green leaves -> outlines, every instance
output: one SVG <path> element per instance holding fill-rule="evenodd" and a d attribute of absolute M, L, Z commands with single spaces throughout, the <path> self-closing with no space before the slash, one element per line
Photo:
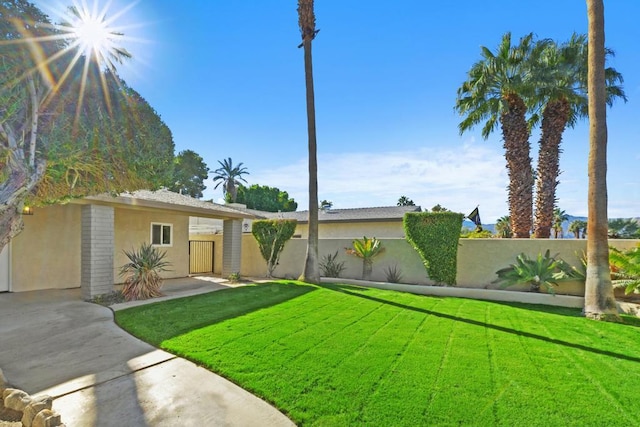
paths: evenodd
<path fill-rule="evenodd" d="M 162 279 L 159 273 L 166 270 L 170 263 L 165 260 L 166 252 L 162 251 L 148 243 L 143 243 L 139 250 L 125 251 L 124 252 L 130 262 L 123 265 L 120 269 L 120 275 L 126 276 L 124 287 L 122 292 L 127 301 L 151 298 L 161 296 L 160 288 L 162 283 Z"/>
<path fill-rule="evenodd" d="M 464 215 L 459 213 L 449 212 L 437 212 L 431 213 L 422 212 L 418 213 L 406 213 L 403 220 L 404 229 L 407 240 L 420 255 L 427 271 L 429 278 L 439 284 L 455 285 L 457 269 L 457 253 L 458 241 Z"/>
<path fill-rule="evenodd" d="M 612 283 L 615 288 L 621 288 L 625 289 L 625 294 L 640 293 L 640 245 L 630 250 L 624 252 L 610 246 L 609 261 L 611 266 L 611 270 Z"/>
<path fill-rule="evenodd" d="M 296 220 L 257 220 L 252 223 L 252 233 L 258 244 L 261 253 L 267 264 L 267 276 L 270 278 L 278 263 L 280 255 L 286 242 L 292 237 L 295 231 L 297 222 Z"/>
<path fill-rule="evenodd" d="M 374 258 L 384 251 L 380 241 L 374 237 L 370 239 L 364 236 L 362 240 L 356 239 L 352 242 L 353 248 L 351 249 L 347 249 L 347 254 L 354 255 L 362 259 L 363 261 L 363 272 L 362 276 L 364 280 L 369 280 L 371 275 L 373 260 Z"/>
<path fill-rule="evenodd" d="M 550 255 L 550 251 L 548 249 L 543 256 L 540 252 L 535 259 L 530 259 L 526 254 L 522 253 L 517 256 L 515 263 L 496 272 L 498 278 L 493 283 L 500 283 L 502 287 L 507 287 L 519 284 L 529 284 L 531 292 L 539 292 L 542 286 L 548 291 L 553 294 L 554 290 L 553 286 L 558 286 L 558 282 L 574 279 L 566 271 L 566 263 L 562 260 Z"/>

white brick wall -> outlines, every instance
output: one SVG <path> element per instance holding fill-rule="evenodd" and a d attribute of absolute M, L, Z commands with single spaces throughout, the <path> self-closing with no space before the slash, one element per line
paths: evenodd
<path fill-rule="evenodd" d="M 83 299 L 90 299 L 98 295 L 112 292 L 114 283 L 113 269 L 114 247 L 114 209 L 107 206 L 87 205 L 82 207 L 81 250 L 81 284 Z"/>

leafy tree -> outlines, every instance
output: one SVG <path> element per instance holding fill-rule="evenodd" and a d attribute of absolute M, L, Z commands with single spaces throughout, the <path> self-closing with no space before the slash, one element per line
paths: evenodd
<path fill-rule="evenodd" d="M 590 127 L 589 141 L 588 174 L 587 275 L 586 273 L 584 312 L 586 317 L 597 320 L 611 320 L 620 321 L 614 296 L 610 273 L 609 262 L 607 206 L 607 187 L 606 178 L 607 162 L 606 151 L 607 145 L 606 98 L 604 7 L 603 0 L 587 0 L 588 24 L 588 111 Z"/>
<path fill-rule="evenodd" d="M 233 166 L 232 158 L 228 158 L 218 162 L 221 166 L 213 172 L 216 174 L 213 178 L 214 182 L 219 181 L 214 188 L 218 188 L 222 183 L 223 187 L 223 193 L 227 202 L 234 203 L 236 202 L 237 194 L 237 186 L 240 185 L 240 181 L 247 182 L 242 176 L 250 174 L 244 166 L 242 162 L 235 166 Z"/>
<path fill-rule="evenodd" d="M 397 206 L 415 206 L 415 205 L 414 201 L 406 196 L 403 195 L 398 199 Z"/>
<path fill-rule="evenodd" d="M 204 182 L 208 177 L 209 169 L 200 155 L 191 150 L 184 150 L 177 155 L 174 161 L 174 167 L 173 184 L 169 187 L 172 191 L 188 195 L 198 199 L 203 197 L 202 191 L 206 188 Z"/>
<path fill-rule="evenodd" d="M 322 200 L 320 203 L 320 208 L 323 209 L 331 209 L 333 205 L 333 202 L 326 200 Z"/>
<path fill-rule="evenodd" d="M 352 244 L 352 248 L 347 250 L 347 254 L 354 255 L 362 259 L 363 265 L 362 276 L 363 280 L 370 280 L 372 271 L 373 259 L 384 251 L 384 249 L 381 244 L 381 241 L 375 238 L 367 238 L 366 236 L 361 239 L 355 239 Z"/>
<path fill-rule="evenodd" d="M 289 197 L 288 193 L 275 187 L 263 186 L 255 184 L 248 187 L 239 184 L 237 192 L 237 203 L 246 204 L 247 208 L 269 212 L 292 212 L 297 210 L 297 204 L 294 199 Z"/>
<path fill-rule="evenodd" d="M 558 183 L 560 147 L 563 132 L 567 126 L 574 127 L 578 120 L 588 116 L 586 83 L 587 75 L 587 36 L 574 34 L 569 41 L 561 45 L 545 40 L 539 43 L 544 43 L 544 49 L 541 59 L 542 66 L 538 67 L 537 92 L 534 102 L 542 105 L 541 132 L 536 184 L 536 199 L 534 223 L 534 233 L 536 238 L 548 238 L 553 227 L 553 211 L 556 198 L 556 188 Z M 626 97 L 620 84 L 623 80 L 622 75 L 610 67 L 605 70 L 607 89 L 607 104 L 612 105 L 615 98 L 619 97 L 626 101 Z M 537 114 L 533 114 L 531 120 L 532 125 L 538 122 L 540 118 Z M 613 56 L 613 51 L 606 50 L 607 56 Z"/>
<path fill-rule="evenodd" d="M 575 238 L 580 239 L 582 234 L 583 238 L 586 231 L 587 223 L 588 222 L 581 220 L 573 220 L 569 225 L 569 226 L 568 230 L 574 234 Z"/>
<path fill-rule="evenodd" d="M 495 229 L 498 237 L 503 238 L 512 238 L 512 232 L 510 220 L 510 216 L 507 215 L 502 217 L 497 220 Z"/>
<path fill-rule="evenodd" d="M 37 7 L 24 0 L 13 0 L 0 3 L 0 108 L 0 237 L 0 247 L 4 245 L 24 227 L 19 213 L 26 199 L 36 204 L 57 202 L 107 191 L 116 192 L 163 185 L 173 157 L 173 141 L 169 130 L 146 102 L 117 76 L 112 62 L 131 56 L 123 49 L 115 48 L 105 70 L 94 61 L 94 56 L 84 56 L 65 40 L 64 36 Z"/>
<path fill-rule="evenodd" d="M 482 59 L 474 64 L 468 73 L 468 78 L 457 91 L 456 111 L 465 118 L 459 125 L 460 134 L 483 122 L 482 135 L 486 140 L 500 122 L 501 126 L 509 177 L 509 207 L 514 236 L 518 238 L 528 238 L 532 224 L 532 202 L 533 174 L 531 166 L 529 135 L 529 127 L 526 120 L 527 107 L 524 100 L 529 98 L 533 93 L 534 89 L 532 82 L 531 64 L 535 64 L 542 48 L 533 42 L 533 33 L 521 38 L 519 44 L 513 45 L 511 41 L 511 33 L 505 33 L 496 51 L 492 51 L 486 47 L 481 47 Z"/>
<path fill-rule="evenodd" d="M 619 219 L 610 219 L 608 222 L 608 236 L 611 238 L 616 239 L 620 238 L 625 239 L 630 239 L 635 237 L 638 232 L 640 228 L 640 224 L 633 218 L 625 219 L 617 218 Z"/>
<path fill-rule="evenodd" d="M 318 201 L 317 156 L 316 126 L 312 58 L 312 42 L 318 32 L 315 27 L 314 0 L 298 0 L 298 7 L 299 25 L 302 38 L 302 42 L 298 47 L 303 47 L 304 51 L 306 102 L 308 137 L 308 146 L 309 158 L 308 163 L 309 195 L 308 232 L 307 249 L 303 271 L 299 280 L 311 283 L 320 283 L 318 245 Z"/>
<path fill-rule="evenodd" d="M 438 204 L 433 207 L 432 207 L 431 211 L 434 212 L 451 212 L 446 208 L 444 207 L 439 204 Z"/>
<path fill-rule="evenodd" d="M 558 208 L 553 210 L 553 221 L 554 239 L 563 238 L 563 223 L 568 220 L 568 216 L 565 211 Z"/>
<path fill-rule="evenodd" d="M 261 253 L 267 264 L 267 277 L 271 278 L 276 267 L 277 267 L 280 255 L 287 241 L 291 239 L 296 229 L 296 220 L 261 220 L 253 221 L 252 226 L 252 233 L 258 244 Z"/>

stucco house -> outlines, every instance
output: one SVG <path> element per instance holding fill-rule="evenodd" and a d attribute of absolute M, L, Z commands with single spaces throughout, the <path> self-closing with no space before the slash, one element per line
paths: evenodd
<path fill-rule="evenodd" d="M 33 215 L 24 215 L 25 229 L 10 242 L 0 256 L 0 291 L 20 292 L 43 289 L 82 288 L 83 297 L 87 299 L 112 291 L 114 283 L 122 283 L 119 273 L 120 266 L 128 261 L 123 251 L 139 248 L 142 243 L 150 243 L 166 251 L 171 270 L 162 275 L 166 278 L 187 277 L 190 273 L 189 217 L 215 218 L 220 221 L 224 230 L 224 238 L 221 247 L 214 250 L 222 253 L 221 271 L 227 275 L 240 270 L 242 220 L 256 218 L 251 213 L 226 206 L 198 200 L 166 190 L 152 191 L 145 190 L 115 196 L 103 195 L 74 200 L 64 205 L 56 205 L 34 209 Z"/>
<path fill-rule="evenodd" d="M 346 238 L 360 238 L 364 236 L 382 238 L 404 238 L 403 221 L 404 214 L 408 212 L 421 212 L 421 206 L 389 206 L 385 207 L 350 208 L 346 209 L 320 209 L 318 216 L 319 239 Z M 297 220 L 297 227 L 293 238 L 308 238 L 308 211 L 284 212 L 276 213 L 252 210 L 244 208 L 240 205 L 232 205 L 252 215 L 258 219 L 277 218 Z M 220 221 L 203 218 L 192 218 L 190 222 L 190 231 L 192 238 L 196 235 L 218 234 L 222 232 Z M 242 231 L 250 234 L 253 219 L 248 218 L 243 221 Z"/>

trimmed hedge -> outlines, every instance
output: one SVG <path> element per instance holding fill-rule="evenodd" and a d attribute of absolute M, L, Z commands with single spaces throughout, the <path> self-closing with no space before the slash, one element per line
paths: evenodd
<path fill-rule="evenodd" d="M 267 264 L 267 276 L 270 278 L 278 263 L 280 255 L 286 242 L 293 236 L 296 228 L 297 220 L 273 219 L 275 220 L 257 220 L 252 222 L 252 233 L 258 244 L 261 253 Z"/>
<path fill-rule="evenodd" d="M 406 239 L 421 256 L 429 278 L 439 284 L 455 285 L 456 283 L 458 241 L 464 215 L 460 213 L 448 212 L 412 212 L 404 214 L 403 223 Z"/>

